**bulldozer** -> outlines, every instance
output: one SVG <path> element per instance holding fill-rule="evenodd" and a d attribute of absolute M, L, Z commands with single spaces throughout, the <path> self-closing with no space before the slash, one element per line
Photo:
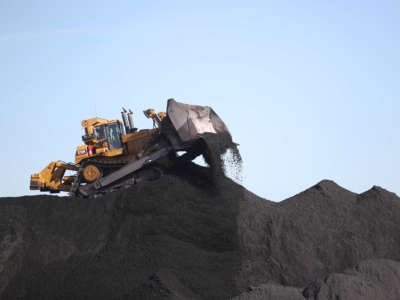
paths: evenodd
<path fill-rule="evenodd" d="M 168 99 L 166 111 L 157 113 L 152 109 L 143 110 L 144 115 L 153 122 L 153 128 L 140 130 L 134 127 L 133 114 L 131 110 L 122 109 L 121 116 L 122 120 L 108 120 L 97 117 L 81 121 L 84 132 L 82 138 L 83 144 L 76 148 L 74 163 L 66 163 L 62 161 L 54 161 L 50 163 L 39 173 L 31 175 L 30 184 L 30 189 L 53 193 L 68 192 L 71 196 L 82 197 L 89 197 L 101 195 L 124 187 L 128 187 L 145 180 L 155 180 L 161 176 L 177 163 L 184 161 L 191 161 L 206 151 L 204 141 L 202 137 L 205 134 L 222 134 L 231 138 L 228 128 L 211 107 L 187 104 Z"/>

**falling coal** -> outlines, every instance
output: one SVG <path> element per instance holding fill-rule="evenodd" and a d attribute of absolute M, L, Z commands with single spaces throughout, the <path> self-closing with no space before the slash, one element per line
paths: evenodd
<path fill-rule="evenodd" d="M 241 181 L 242 163 L 242 158 L 240 152 L 238 148 L 238 144 L 234 143 L 230 134 L 226 133 L 217 134 L 211 133 L 206 133 L 199 136 L 204 141 L 205 145 L 205 150 L 203 154 L 205 161 L 210 168 L 210 173 L 215 182 L 218 182 L 219 179 L 223 177 L 229 172 L 231 173 L 236 181 Z"/>

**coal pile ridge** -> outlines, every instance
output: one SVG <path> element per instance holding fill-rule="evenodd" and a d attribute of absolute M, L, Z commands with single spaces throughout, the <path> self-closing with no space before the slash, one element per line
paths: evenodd
<path fill-rule="evenodd" d="M 210 187 L 209 169 L 188 163 L 154 182 L 148 182 L 94 199 L 82 199 L 66 197 L 40 196 L 0 199 L 0 299 L 292 299 L 399 299 L 400 273 L 400 200 L 396 195 L 378 187 L 358 195 L 342 188 L 331 181 L 323 181 L 290 199 L 276 203 L 258 197 L 226 177 L 219 176 L 218 189 Z"/>

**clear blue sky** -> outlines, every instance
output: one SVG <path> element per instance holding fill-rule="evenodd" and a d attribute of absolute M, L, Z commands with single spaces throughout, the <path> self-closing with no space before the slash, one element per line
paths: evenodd
<path fill-rule="evenodd" d="M 80 121 L 95 116 L 113 119 L 119 118 L 120 106 L 133 108 L 137 123 L 143 129 L 152 125 L 141 113 L 145 108 L 165 109 L 166 99 L 173 97 L 183 102 L 212 106 L 227 124 L 240 147 L 244 160 L 244 185 L 256 194 L 278 202 L 326 178 L 356 192 L 363 192 L 376 184 L 400 194 L 399 169 L 400 144 L 399 140 L 400 24 L 400 1 L 98 1 L 4 1 L 0 2 L 0 123 L 2 130 L 0 196 L 13 196 L 29 194 L 29 178 L 31 173 L 39 172 L 51 160 L 73 161 L 75 149 L 81 142 L 82 131 Z"/>

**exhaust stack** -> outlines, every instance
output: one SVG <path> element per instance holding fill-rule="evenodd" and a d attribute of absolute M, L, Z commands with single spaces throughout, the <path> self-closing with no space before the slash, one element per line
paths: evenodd
<path fill-rule="evenodd" d="M 133 119 L 132 115 L 133 113 L 129 108 L 129 113 L 127 114 L 128 118 L 129 125 L 132 131 L 134 131 L 135 130 L 134 125 Z"/>
<path fill-rule="evenodd" d="M 128 120 L 127 113 L 126 109 L 122 107 L 122 111 L 121 114 L 125 129 L 126 133 L 129 133 L 131 130 L 131 128 Z"/>

